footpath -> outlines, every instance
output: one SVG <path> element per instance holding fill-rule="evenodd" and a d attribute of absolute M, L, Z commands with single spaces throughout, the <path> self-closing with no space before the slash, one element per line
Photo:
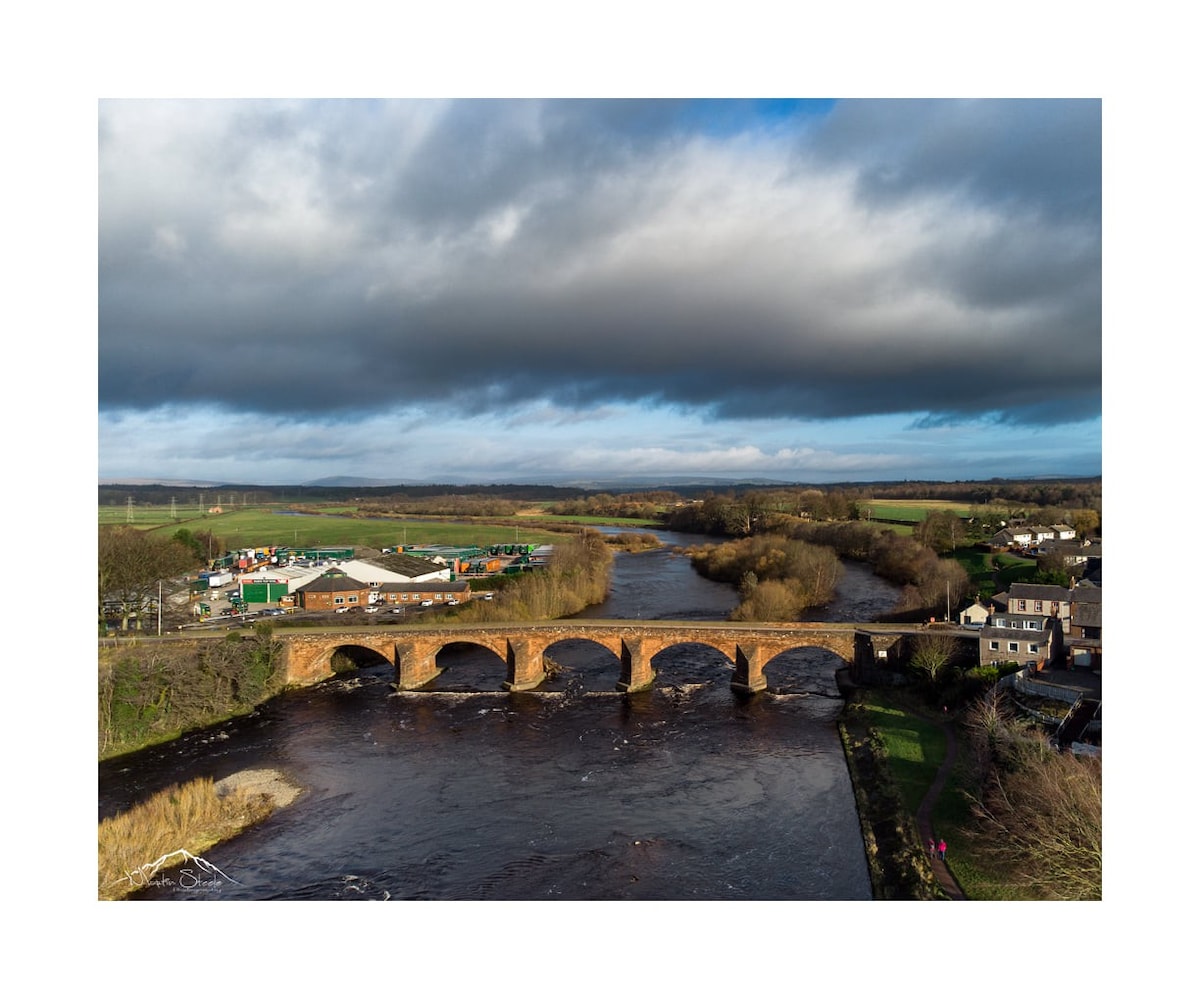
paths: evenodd
<path fill-rule="evenodd" d="M 957 743 L 951 724 L 944 724 L 942 728 L 946 736 L 946 753 L 933 782 L 918 808 L 916 817 L 922 843 L 927 844 L 932 839 L 936 844 L 940 837 L 934 832 L 931 816 L 934 804 L 941 794 L 956 760 Z M 935 855 L 929 859 L 941 887 L 950 900 L 966 900 L 962 890 L 943 860 Z"/>

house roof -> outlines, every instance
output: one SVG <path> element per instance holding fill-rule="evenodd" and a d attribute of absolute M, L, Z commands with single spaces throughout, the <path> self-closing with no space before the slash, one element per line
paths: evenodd
<path fill-rule="evenodd" d="M 1009 599 L 1042 600 L 1048 600 L 1066 602 L 1070 595 L 1071 591 L 1065 587 L 1051 584 L 1039 584 L 1015 582 L 1010 585 Z"/>
<path fill-rule="evenodd" d="M 446 592 L 463 592 L 469 589 L 469 584 L 465 581 L 450 581 L 435 579 L 422 582 L 385 582 L 375 589 L 379 592 L 429 592 L 433 591 Z"/>
<path fill-rule="evenodd" d="M 1102 627 L 1102 604 L 1098 603 L 1086 603 L 1078 606 L 1072 617 L 1072 626 L 1091 627 Z"/>
<path fill-rule="evenodd" d="M 338 571 L 332 571 L 324 574 L 305 585 L 299 588 L 299 592 L 309 593 L 324 592 L 334 593 L 352 591 L 357 592 L 368 588 L 367 584 Z"/>
<path fill-rule="evenodd" d="M 1045 640 L 1051 634 L 1051 629 L 1045 628 L 1036 631 L 1023 628 L 1003 628 L 988 624 L 984 626 L 980 632 L 981 638 L 1007 639 L 1011 640 L 1037 638 Z"/>

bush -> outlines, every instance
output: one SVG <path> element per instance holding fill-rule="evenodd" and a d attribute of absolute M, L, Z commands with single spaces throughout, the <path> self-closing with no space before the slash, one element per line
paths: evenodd
<path fill-rule="evenodd" d="M 99 749 L 102 759 L 177 737 L 182 732 L 200 728 L 246 712 L 282 689 L 279 649 L 268 623 L 258 624 L 252 637 L 233 632 L 220 641 L 178 642 L 149 642 L 121 650 L 119 657 L 100 657 L 98 682 Z"/>

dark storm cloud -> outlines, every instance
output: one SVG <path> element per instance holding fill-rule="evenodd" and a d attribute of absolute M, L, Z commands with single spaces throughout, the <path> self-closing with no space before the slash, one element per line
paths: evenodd
<path fill-rule="evenodd" d="M 849 102 L 816 119 L 804 108 L 678 102 L 473 102 L 105 103 L 100 110 L 100 398 L 102 408 L 144 409 L 172 403 L 210 404 L 267 413 L 344 415 L 407 403 L 477 412 L 537 398 L 579 409 L 619 401 L 690 407 L 719 416 L 843 417 L 879 413 L 925 413 L 929 425 L 976 418 L 1051 424 L 1098 415 L 1100 396 L 1099 104 L 1095 102 Z"/>
<path fill-rule="evenodd" d="M 1057 218 L 1075 218 L 1093 226 L 1099 221 L 1101 196 L 1100 147 L 1102 106 L 1098 100 L 1020 100 L 895 100 L 842 102 L 821 126 L 819 140 L 805 150 L 818 160 L 846 165 L 855 171 L 861 196 L 878 202 L 892 202 L 924 192 L 960 191 L 966 199 L 996 204 L 1016 211 L 1031 210 Z"/>

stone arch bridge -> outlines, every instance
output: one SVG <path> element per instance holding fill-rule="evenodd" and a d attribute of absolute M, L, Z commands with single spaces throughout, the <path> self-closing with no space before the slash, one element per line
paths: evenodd
<path fill-rule="evenodd" d="M 284 645 L 288 683 L 296 685 L 312 684 L 333 675 L 333 657 L 340 649 L 359 648 L 371 650 L 395 665 L 397 687 L 406 690 L 420 689 L 440 674 L 436 655 L 449 644 L 469 643 L 494 651 L 508 666 L 503 688 L 516 691 L 535 689 L 546 677 L 543 656 L 551 645 L 569 639 L 590 641 L 610 650 L 621 662 L 617 691 L 639 691 L 654 686 L 653 656 L 672 646 L 687 643 L 703 643 L 723 653 L 733 665 L 732 688 L 749 694 L 765 689 L 764 667 L 778 654 L 797 648 L 822 648 L 843 659 L 855 680 L 880 662 L 896 658 L 905 635 L 916 631 L 913 627 L 843 623 L 762 624 L 602 621 L 591 619 L 532 623 L 452 626 L 394 629 L 367 627 L 330 631 L 276 632 L 276 638 Z"/>

